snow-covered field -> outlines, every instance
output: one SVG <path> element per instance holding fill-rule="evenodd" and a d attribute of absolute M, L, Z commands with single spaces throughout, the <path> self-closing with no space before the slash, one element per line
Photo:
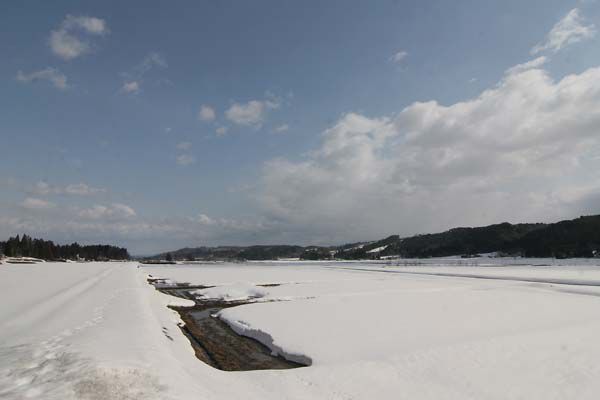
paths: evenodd
<path fill-rule="evenodd" d="M 557 262 L 523 260 L 487 259 L 469 267 L 470 260 L 442 260 L 395 265 L 359 262 L 305 262 L 154 266 L 140 267 L 135 263 L 0 265 L 0 398 L 19 399 L 383 399 L 597 399 L 600 395 L 600 272 L 596 260 Z M 226 372 L 215 370 L 196 359 L 190 345 L 177 326 L 178 316 L 165 305 L 187 302 L 162 294 L 146 283 L 147 274 L 177 281 L 216 287 L 195 292 L 203 298 L 252 299 L 255 303 L 221 310 L 219 316 L 239 333 L 255 337 L 289 359 L 312 363 L 310 367 L 276 371 Z"/>

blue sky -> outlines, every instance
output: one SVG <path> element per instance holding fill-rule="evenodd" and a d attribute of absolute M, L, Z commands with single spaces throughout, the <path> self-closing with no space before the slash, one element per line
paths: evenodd
<path fill-rule="evenodd" d="M 600 61 L 596 35 L 600 9 L 594 1 L 396 1 L 365 2 L 343 1 L 207 1 L 5 2 L 0 17 L 0 91 L 2 155 L 0 159 L 0 235 L 5 236 L 23 232 L 60 241 L 105 242 L 126 245 L 136 254 L 194 245 L 277 243 L 331 244 L 378 238 L 393 233 L 406 235 L 462 225 L 476 225 L 503 221 L 550 220 L 597 212 L 597 113 L 590 111 L 584 119 L 576 110 L 597 109 L 595 73 Z M 575 84 L 562 80 L 572 74 Z"/>

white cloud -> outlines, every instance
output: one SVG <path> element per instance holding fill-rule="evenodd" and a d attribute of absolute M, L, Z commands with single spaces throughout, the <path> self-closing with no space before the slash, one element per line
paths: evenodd
<path fill-rule="evenodd" d="M 205 214 L 199 214 L 197 218 L 196 219 L 197 222 L 204 225 L 213 225 L 217 222 L 214 219 Z"/>
<path fill-rule="evenodd" d="M 50 82 L 54 86 L 59 89 L 64 90 L 68 88 L 67 77 L 55 68 L 48 67 L 44 69 L 26 74 L 19 70 L 16 79 L 21 82 L 28 83 L 43 80 Z"/>
<path fill-rule="evenodd" d="M 97 194 L 106 192 L 106 189 L 93 187 L 84 183 L 70 184 L 63 187 L 51 185 L 46 182 L 40 181 L 26 191 L 39 196 L 43 196 L 55 194 L 62 195 L 87 196 L 95 195 Z"/>
<path fill-rule="evenodd" d="M 289 125 L 287 124 L 283 124 L 278 126 L 274 129 L 275 134 L 276 133 L 283 133 L 288 131 L 289 129 Z"/>
<path fill-rule="evenodd" d="M 64 194 L 83 196 L 89 196 L 98 194 L 106 192 L 106 189 L 100 188 L 96 188 L 88 185 L 84 183 L 80 183 L 76 184 L 71 184 L 67 185 L 64 189 Z"/>
<path fill-rule="evenodd" d="M 51 187 L 48 183 L 40 181 L 35 184 L 35 185 L 30 191 L 35 194 L 40 195 L 47 195 L 55 192 L 55 188 Z"/>
<path fill-rule="evenodd" d="M 194 164 L 196 161 L 195 157 L 191 155 L 187 154 L 183 154 L 176 157 L 176 161 L 178 165 L 180 165 L 184 166 Z"/>
<path fill-rule="evenodd" d="M 506 70 L 506 74 L 516 74 L 527 70 L 539 68 L 543 66 L 548 60 L 546 56 L 541 56 L 537 58 L 521 64 L 518 64 Z"/>
<path fill-rule="evenodd" d="M 569 45 L 580 42 L 587 39 L 593 38 L 597 32 L 594 24 L 585 25 L 582 17 L 578 8 L 574 8 L 562 19 L 555 25 L 547 35 L 545 41 L 534 46 L 531 50 L 531 54 L 534 55 L 546 51 L 551 51 L 555 53 Z"/>
<path fill-rule="evenodd" d="M 66 60 L 74 59 L 90 51 L 90 43 L 82 38 L 82 34 L 95 35 L 104 35 L 109 32 L 108 28 L 104 20 L 93 17 L 67 15 L 59 27 L 55 30 L 51 31 L 49 42 L 50 47 L 54 54 Z"/>
<path fill-rule="evenodd" d="M 127 247 L 134 255 L 143 252 L 147 254 L 156 253 L 157 249 L 174 248 L 185 243 L 246 243 L 254 241 L 257 233 L 264 232 L 267 227 L 260 221 L 240 220 L 221 218 L 213 218 L 206 215 L 190 218 L 176 217 L 153 219 L 143 219 L 139 217 L 117 217 L 107 211 L 112 206 L 96 206 L 91 208 L 89 215 L 79 216 L 78 212 L 65 214 L 52 212 L 34 213 L 29 210 L 24 210 L 23 215 L 10 217 L 0 214 L 0 236 L 8 237 L 16 232 L 23 232 L 40 237 L 51 237 L 55 240 L 62 242 L 83 241 L 95 243 L 108 243 Z"/>
<path fill-rule="evenodd" d="M 93 17 L 79 16 L 74 16 L 68 15 L 65 20 L 63 27 L 67 29 L 81 28 L 83 30 L 88 33 L 98 35 L 102 35 L 108 33 L 108 29 L 104 20 L 97 18 Z"/>
<path fill-rule="evenodd" d="M 122 87 L 121 90 L 125 93 L 131 94 L 135 94 L 139 93 L 140 89 L 140 85 L 138 81 L 132 81 L 130 82 L 125 82 Z"/>
<path fill-rule="evenodd" d="M 176 148 L 180 150 L 187 150 L 191 149 L 192 145 L 192 143 L 188 142 L 181 142 L 177 144 Z"/>
<path fill-rule="evenodd" d="M 395 63 L 401 63 L 408 55 L 409 54 L 405 51 L 400 51 L 396 53 L 390 58 L 390 62 L 391 61 Z"/>
<path fill-rule="evenodd" d="M 281 103 L 280 99 L 270 94 L 267 94 L 267 99 L 263 100 L 251 100 L 246 103 L 233 103 L 225 113 L 226 118 L 236 124 L 244 126 L 260 126 L 264 121 L 269 110 L 280 108 Z"/>
<path fill-rule="evenodd" d="M 157 67 L 160 68 L 167 68 L 168 64 L 164 56 L 159 53 L 155 52 L 151 52 L 145 56 L 143 60 L 134 68 L 137 73 L 141 76 L 153 68 Z"/>
<path fill-rule="evenodd" d="M 266 230 L 267 226 L 263 222 L 259 221 L 243 220 L 227 218 L 214 218 L 206 214 L 202 213 L 195 217 L 187 219 L 194 224 L 187 229 L 194 230 L 198 225 L 202 228 L 210 228 L 210 230 L 203 230 L 204 234 L 217 235 L 227 232 L 244 232 L 255 233 Z"/>
<path fill-rule="evenodd" d="M 216 116 L 215 110 L 210 106 L 206 105 L 202 105 L 198 113 L 198 119 L 202 121 L 208 122 L 214 120 Z"/>
<path fill-rule="evenodd" d="M 145 75 L 151 70 L 157 68 L 163 69 L 168 67 L 168 64 L 164 56 L 156 52 L 151 52 L 144 57 L 141 62 L 126 72 L 122 72 L 121 75 L 125 80 L 122 86 L 121 90 L 126 93 L 136 94 L 140 92 Z M 164 79 L 159 81 L 162 82 L 166 80 Z"/>
<path fill-rule="evenodd" d="M 225 114 L 228 120 L 240 125 L 256 125 L 263 122 L 265 110 L 265 106 L 263 102 L 255 100 L 252 100 L 244 104 L 235 103 L 227 110 Z"/>
<path fill-rule="evenodd" d="M 224 126 L 221 126 L 217 128 L 216 131 L 217 136 L 224 136 L 227 132 L 228 128 Z"/>
<path fill-rule="evenodd" d="M 581 211 L 568 193 L 578 193 L 577 188 L 600 180 L 600 160 L 593 161 L 591 154 L 600 154 L 600 67 L 554 81 L 540 66 L 539 60 L 529 66 L 511 68 L 500 82 L 473 99 L 445 106 L 434 101 L 414 103 L 391 117 L 371 118 L 353 113 L 346 114 L 332 127 L 324 132 L 322 144 L 303 161 L 276 159 L 265 164 L 259 196 L 262 206 L 271 220 L 283 222 L 289 231 L 298 231 L 302 240 L 341 242 L 381 236 L 390 233 L 409 234 L 439 230 L 454 226 L 477 225 L 504 221 L 543 221 L 575 216 Z M 600 183 L 586 192 L 600 193 Z"/>
<path fill-rule="evenodd" d="M 49 209 L 54 207 L 54 204 L 48 201 L 41 199 L 29 197 L 28 196 L 21 204 L 22 207 L 27 209 L 34 210 L 42 210 Z"/>
<path fill-rule="evenodd" d="M 134 209 L 127 205 L 118 203 L 114 203 L 107 206 L 103 205 L 96 205 L 92 207 L 87 209 L 83 209 L 78 212 L 78 216 L 82 218 L 97 220 L 102 219 L 112 220 L 127 219 L 135 217 L 136 213 Z"/>

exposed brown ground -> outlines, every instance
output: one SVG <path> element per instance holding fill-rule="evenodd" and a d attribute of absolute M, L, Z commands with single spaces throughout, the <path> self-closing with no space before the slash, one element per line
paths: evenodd
<path fill-rule="evenodd" d="M 183 333 L 188 337 L 198 359 L 215 368 L 226 371 L 243 371 L 273 369 L 286 369 L 302 367 L 306 365 L 289 361 L 278 355 L 272 355 L 270 349 L 254 339 L 239 335 L 220 319 L 212 316 L 222 309 L 250 303 L 246 301 L 209 301 L 199 300 L 189 291 L 209 287 L 207 286 L 193 286 L 184 284 L 166 288 L 156 288 L 164 293 L 195 301 L 195 305 L 191 307 L 169 307 L 179 313 L 184 325 L 180 327 Z M 278 284 L 265 284 L 264 286 L 275 286 Z M 149 284 L 155 283 L 149 280 Z"/>

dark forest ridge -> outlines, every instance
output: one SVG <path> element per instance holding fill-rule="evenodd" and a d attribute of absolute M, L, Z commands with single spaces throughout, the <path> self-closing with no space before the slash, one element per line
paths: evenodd
<path fill-rule="evenodd" d="M 32 237 L 25 235 L 8 238 L 8 241 L 0 242 L 0 255 L 3 254 L 8 257 L 31 257 L 46 260 L 77 260 L 81 259 L 86 260 L 102 261 L 107 260 L 129 260 L 130 256 L 127 249 L 109 245 L 81 245 L 75 243 L 64 245 L 59 245 L 47 240 L 30 238 Z"/>
<path fill-rule="evenodd" d="M 397 257 L 408 258 L 419 258 L 453 256 L 475 256 L 479 254 L 496 252 L 500 256 L 548 257 L 565 258 L 597 257 L 600 253 L 600 214 L 552 223 L 512 224 L 506 222 L 480 227 L 458 227 L 440 233 L 417 235 L 405 238 L 395 235 L 376 241 L 355 243 L 336 246 L 260 245 L 246 246 L 227 246 L 184 248 L 172 252 L 159 254 L 145 259 L 205 260 L 269 260 L 285 258 L 296 258 L 308 260 L 341 259 L 376 259 Z M 130 259 L 127 249 L 109 245 L 80 245 L 76 243 L 65 245 L 58 245 L 50 241 L 32 238 L 27 235 L 17 236 L 0 243 L 0 254 L 10 257 L 33 257 L 48 260 L 84 259 L 91 260 Z"/>
<path fill-rule="evenodd" d="M 439 233 L 418 235 L 404 238 L 394 235 L 378 241 L 356 243 L 339 246 L 303 246 L 281 245 L 228 246 L 184 248 L 168 253 L 164 253 L 148 258 L 157 259 L 166 259 L 169 255 L 176 260 L 217 260 L 232 259 L 263 260 L 283 258 L 297 258 L 310 260 L 327 259 L 373 259 L 397 256 L 407 258 L 441 257 L 456 255 L 472 256 L 477 254 L 496 252 L 500 255 L 512 256 L 565 258 L 574 257 L 594 257 L 600 254 L 600 214 L 548 224 L 543 223 L 511 224 L 507 222 L 480 227 L 458 227 Z"/>

